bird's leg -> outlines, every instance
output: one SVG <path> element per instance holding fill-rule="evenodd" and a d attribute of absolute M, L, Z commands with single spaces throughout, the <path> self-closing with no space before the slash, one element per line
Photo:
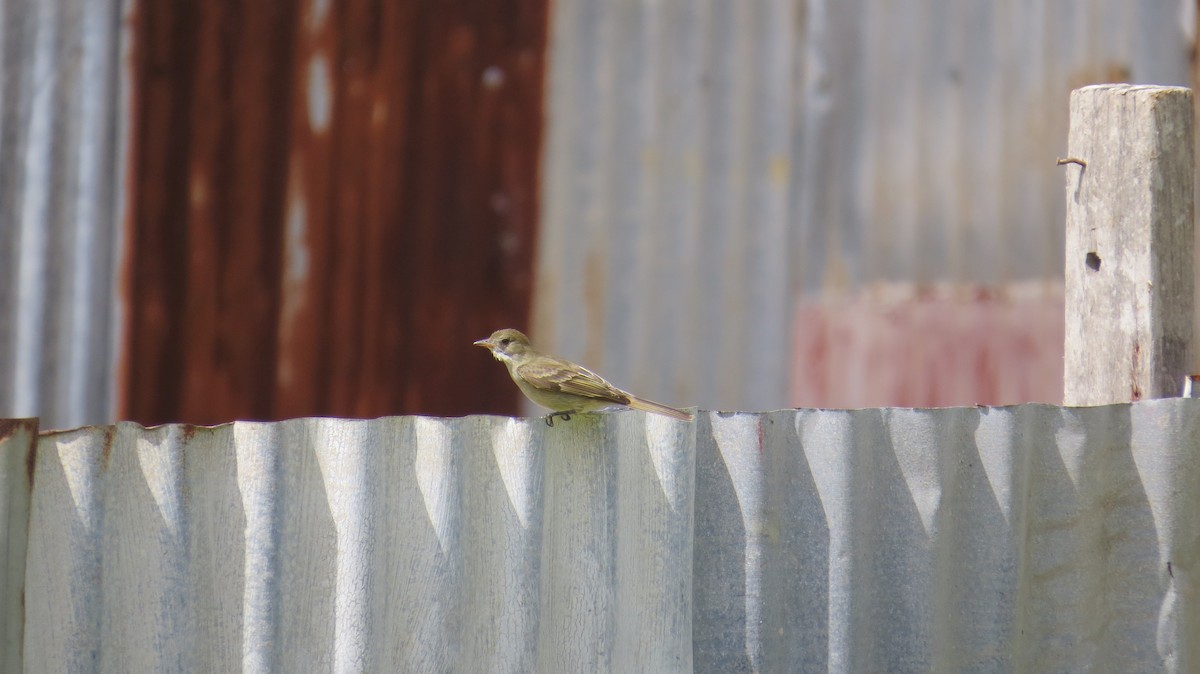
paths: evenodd
<path fill-rule="evenodd" d="M 548 427 L 553 427 L 555 416 L 559 417 L 564 421 L 569 421 L 571 418 L 571 411 L 561 411 L 559 412 L 553 412 L 545 417 L 545 422 Z"/>

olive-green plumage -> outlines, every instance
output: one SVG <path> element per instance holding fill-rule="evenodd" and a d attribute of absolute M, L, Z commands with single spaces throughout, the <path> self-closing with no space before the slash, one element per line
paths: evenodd
<path fill-rule="evenodd" d="M 503 329 L 495 332 L 488 338 L 473 343 L 478 346 L 488 348 L 496 359 L 504 363 L 511 377 L 523 393 L 532 401 L 555 412 L 546 419 L 550 425 L 554 416 L 562 416 L 565 420 L 573 412 L 590 412 L 617 406 L 622 406 L 665 415 L 691 422 L 692 415 L 684 411 L 637 397 L 614 386 L 592 371 L 562 358 L 537 352 L 523 333 L 514 329 Z"/>

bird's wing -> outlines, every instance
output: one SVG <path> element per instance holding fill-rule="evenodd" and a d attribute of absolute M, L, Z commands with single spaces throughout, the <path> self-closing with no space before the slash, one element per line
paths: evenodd
<path fill-rule="evenodd" d="M 537 388 L 588 397 L 620 404 L 627 404 L 631 401 L 628 395 L 610 384 L 601 377 L 587 369 L 558 358 L 547 356 L 541 356 L 515 368 L 516 372 L 526 381 Z"/>

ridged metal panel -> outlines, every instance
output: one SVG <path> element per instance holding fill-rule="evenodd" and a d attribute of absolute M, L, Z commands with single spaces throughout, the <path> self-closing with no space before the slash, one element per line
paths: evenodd
<path fill-rule="evenodd" d="M 122 239 L 120 225 L 124 92 L 120 81 L 122 6 L 121 0 L 48 0 L 44 2 L 6 2 L 0 10 L 0 232 L 0 338 L 0 416 L 40 416 L 43 429 L 108 422 L 114 419 L 116 338 L 119 320 L 116 278 Z"/>
<path fill-rule="evenodd" d="M 796 3 L 784 0 L 745 3 L 631 2 L 604 3 L 558 2 L 553 5 L 542 221 L 533 337 L 548 349 L 595 366 L 629 389 L 676 404 L 760 409 L 778 406 L 785 398 L 788 319 L 790 303 L 787 200 L 794 111 L 794 58 L 798 42 Z"/>
<path fill-rule="evenodd" d="M 694 426 L 632 412 L 577 417 L 548 429 L 539 419 L 394 417 L 370 421 L 321 419 L 198 427 L 117 425 L 43 435 L 38 449 L 31 509 L 24 654 L 26 671 L 700 671 L 962 672 L 1195 671 L 1200 667 L 1200 440 L 1200 400 L 1175 399 L 1084 409 L 1032 405 L 1004 408 L 813 410 L 699 415 Z"/>
<path fill-rule="evenodd" d="M 1064 198 L 1058 157 L 1065 151 L 1069 92 L 1074 87 L 1105 81 L 1188 84 L 1195 33 L 1192 0 L 1134 3 L 1123 0 L 1030 2 L 919 2 L 750 0 L 734 3 L 705 0 L 561 0 L 553 5 L 542 221 L 533 338 L 548 349 L 587 363 L 629 389 L 676 404 L 721 409 L 771 409 L 785 402 L 791 300 L 825 291 L 852 293 L 879 282 L 998 285 L 1062 277 Z"/>
<path fill-rule="evenodd" d="M 470 343 L 506 326 L 525 327 L 531 301 L 548 0 L 450 3 L 309 0 L 302 2 L 183 2 L 144 0 L 139 11 L 131 69 L 137 92 L 133 197 L 130 204 L 129 323 L 124 417 L 145 423 L 262 420 L 310 416 L 370 417 L 404 412 L 442 415 L 515 412 L 518 395 L 503 370 Z"/>

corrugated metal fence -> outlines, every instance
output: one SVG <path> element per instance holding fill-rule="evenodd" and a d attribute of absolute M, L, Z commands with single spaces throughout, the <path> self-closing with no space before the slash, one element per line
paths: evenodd
<path fill-rule="evenodd" d="M 35 442 L 35 422 L 5 422 L 0 442 L 6 549 L 2 621 L 9 672 L 23 656 L 25 671 L 741 671 L 926 672 L 1198 671 L 1200 661 L 1200 399 L 1172 399 L 1083 409 L 1030 405 L 1002 408 L 811 410 L 701 415 L 694 426 L 632 412 L 580 418 L 547 429 L 538 419 L 393 417 L 374 420 L 303 419 L 276 423 L 237 423 L 211 428 L 122 424 L 41 435 Z M 24 578 L 24 653 L 14 648 Z"/>

